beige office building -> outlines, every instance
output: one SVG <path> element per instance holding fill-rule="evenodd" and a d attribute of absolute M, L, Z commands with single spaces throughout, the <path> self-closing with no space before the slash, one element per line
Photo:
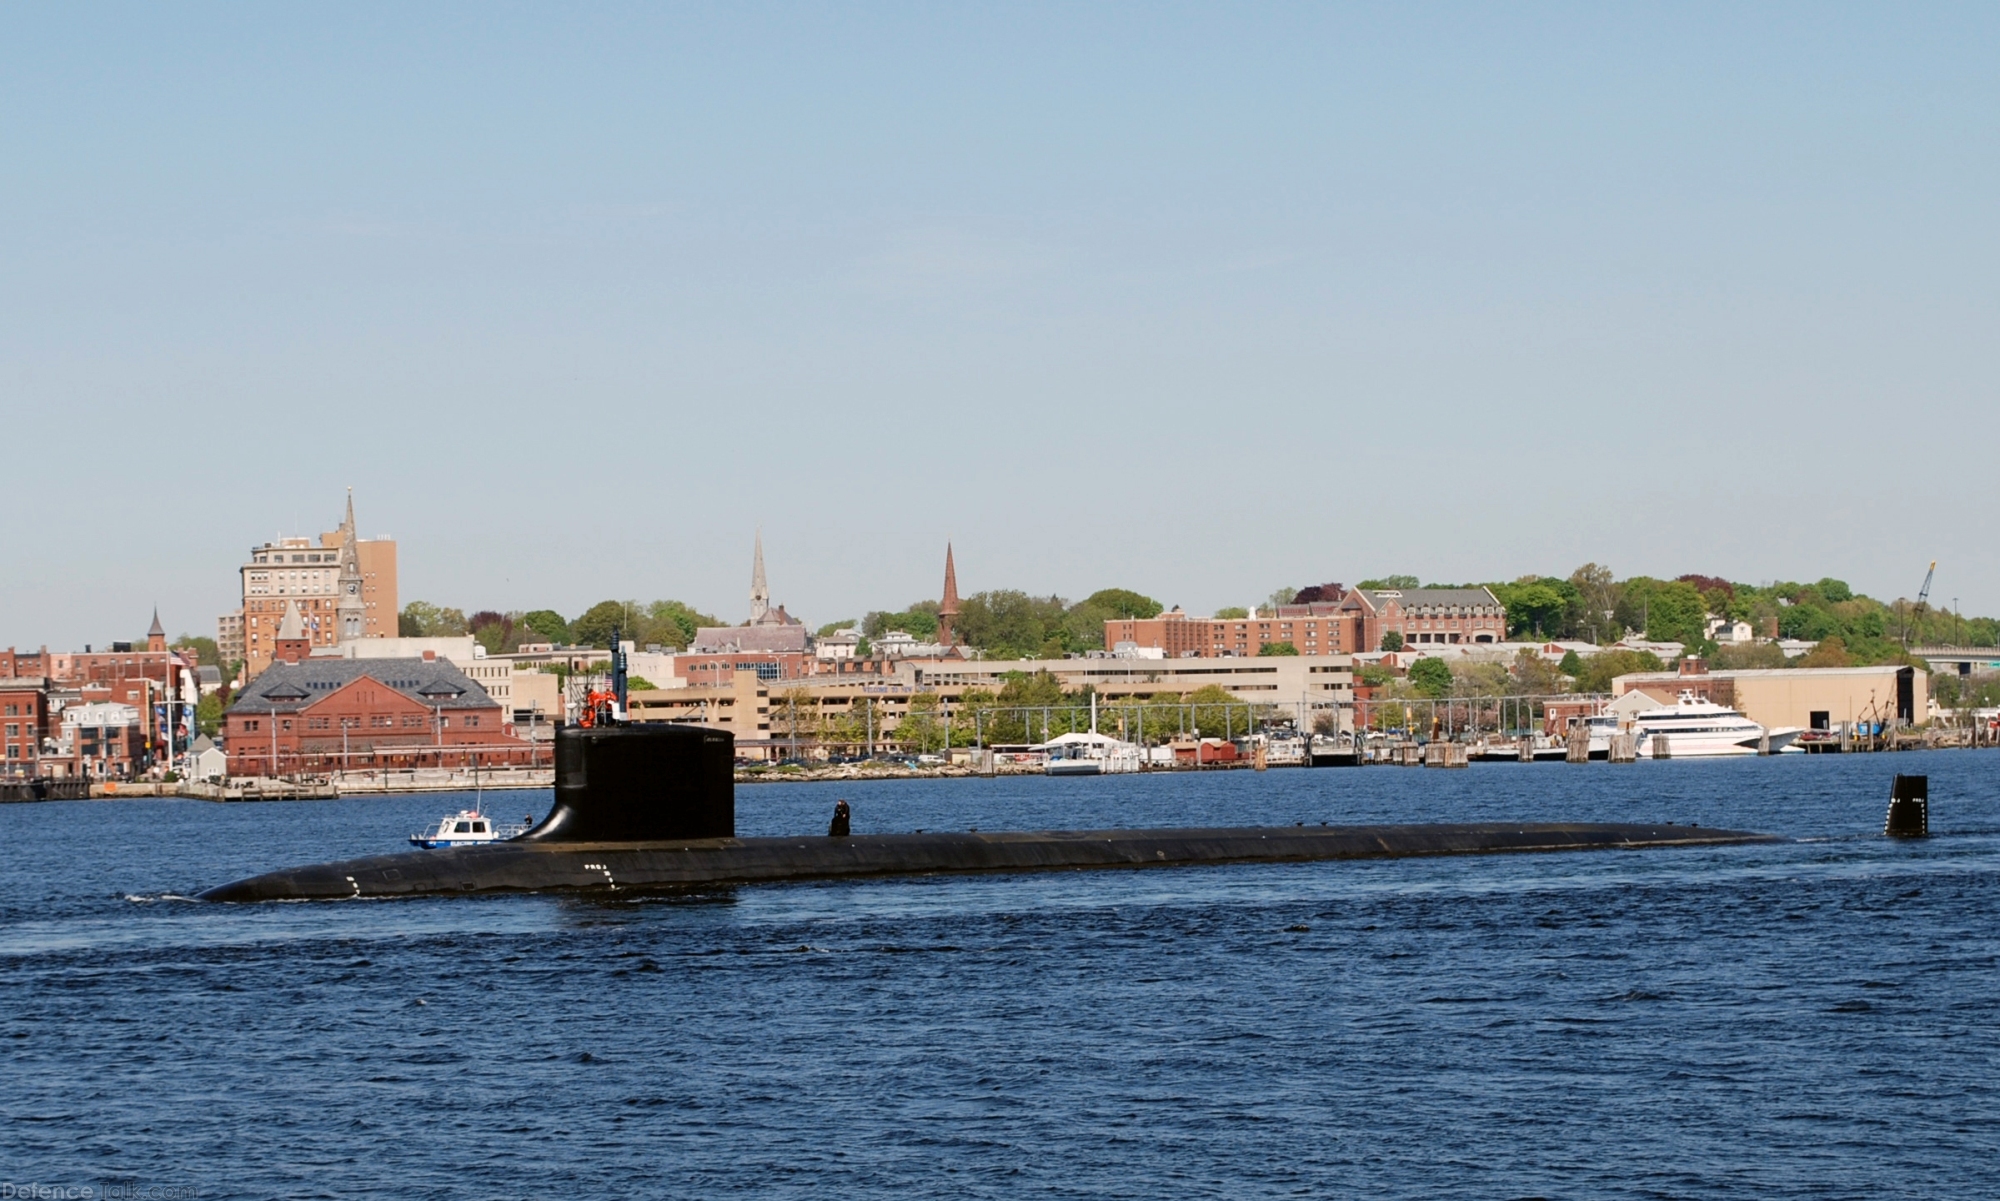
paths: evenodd
<path fill-rule="evenodd" d="M 947 711 L 958 708 L 968 691 L 998 692 L 1010 673 L 1049 671 L 1072 694 L 1093 686 L 1101 703 L 1161 701 L 1168 704 L 1210 685 L 1219 685 L 1239 700 L 1271 706 L 1270 714 L 1309 729 L 1323 713 L 1332 713 L 1342 729 L 1351 728 L 1353 665 L 1349 656 L 1278 656 L 1234 659 L 1135 660 L 1106 657 L 1032 661 L 904 660 L 888 678 L 814 677 L 793 681 L 761 681 L 751 672 L 737 672 L 731 682 L 631 693 L 630 710 L 634 720 L 699 724 L 733 733 L 739 757 L 776 759 L 813 737 L 823 723 L 864 712 L 878 739 L 894 733 L 916 697 L 930 694 Z"/>

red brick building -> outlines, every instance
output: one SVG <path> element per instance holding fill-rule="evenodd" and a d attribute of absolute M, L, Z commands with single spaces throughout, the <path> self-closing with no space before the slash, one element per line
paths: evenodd
<path fill-rule="evenodd" d="M 48 682 L 43 676 L 0 678 L 0 776 L 30 780 L 42 774 L 40 763 L 49 729 Z"/>
<path fill-rule="evenodd" d="M 1405 646 L 1476 644 L 1497 643 L 1505 640 L 1505 609 L 1486 587 L 1470 588 L 1354 589 L 1339 603 L 1343 615 L 1358 624 L 1359 652 L 1380 651 L 1384 634 L 1393 630 L 1401 635 Z"/>
<path fill-rule="evenodd" d="M 143 649 L 128 642 L 113 642 L 103 651 L 88 646 L 80 652 L 0 650 L 0 701 L 0 775 L 33 778 L 85 774 L 79 760 L 82 738 L 65 734 L 77 707 L 112 705 L 133 709 L 141 731 L 135 739 L 118 732 L 87 739 L 100 747 L 116 743 L 116 755 L 93 757 L 101 762 L 95 774 L 120 778 L 164 753 L 167 740 L 164 721 L 173 721 L 183 735 L 192 713 L 184 710 L 177 721 L 164 713 L 169 694 L 190 708 L 198 694 L 198 660 L 193 650 L 172 651 L 156 612 Z M 52 750 L 52 743 L 67 740 L 68 750 Z M 92 721 L 102 720 L 104 713 L 92 708 Z M 9 715 L 5 709 L 11 705 L 20 712 Z M 29 733 L 30 709 L 35 733 Z"/>
<path fill-rule="evenodd" d="M 1264 646 L 1287 642 L 1302 655 L 1350 654 L 1362 649 L 1357 643 L 1359 620 L 1336 603 L 1316 602 L 1268 607 L 1247 618 L 1190 617 L 1177 609 L 1149 619 L 1114 619 L 1105 621 L 1106 648 L 1115 650 L 1121 642 L 1161 651 L 1166 658 L 1256 656 Z"/>
<path fill-rule="evenodd" d="M 508 713 L 477 684 L 444 659 L 360 659 L 302 658 L 275 662 L 242 691 L 223 718 L 230 775 L 280 775 L 351 770 L 530 765 L 547 755 L 515 736 Z"/>

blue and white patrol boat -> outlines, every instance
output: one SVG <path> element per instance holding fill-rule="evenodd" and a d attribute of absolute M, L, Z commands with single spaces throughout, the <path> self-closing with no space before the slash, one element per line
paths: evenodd
<path fill-rule="evenodd" d="M 412 834 L 409 839 L 412 845 L 426 849 L 433 849 L 490 843 L 517 837 L 529 828 L 529 823 L 501 824 L 479 810 L 462 810 L 441 820 L 433 832 Z"/>

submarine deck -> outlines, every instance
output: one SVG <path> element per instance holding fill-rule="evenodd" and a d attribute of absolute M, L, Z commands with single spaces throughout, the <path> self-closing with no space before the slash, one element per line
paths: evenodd
<path fill-rule="evenodd" d="M 376 856 L 273 872 L 208 889 L 200 899 L 232 902 L 453 894 L 485 892 L 662 890 L 713 885 L 873 876 L 1364 859 L 1518 852 L 1705 846 L 1780 841 L 1775 835 L 1664 824 L 1477 822 L 1473 823 L 1311 827 L 1248 827 L 1074 831 L 1014 831 L 695 839 L 610 843 L 513 841 L 469 847 Z"/>

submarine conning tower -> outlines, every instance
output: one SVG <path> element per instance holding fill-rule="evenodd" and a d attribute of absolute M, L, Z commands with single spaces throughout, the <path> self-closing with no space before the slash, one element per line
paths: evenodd
<path fill-rule="evenodd" d="M 591 842 L 639 842 L 675 839 L 734 837 L 734 753 L 732 733 L 697 727 L 648 723 L 584 727 L 567 725 L 556 730 L 554 804 L 547 818 L 521 837 L 524 841 L 550 843 Z"/>

